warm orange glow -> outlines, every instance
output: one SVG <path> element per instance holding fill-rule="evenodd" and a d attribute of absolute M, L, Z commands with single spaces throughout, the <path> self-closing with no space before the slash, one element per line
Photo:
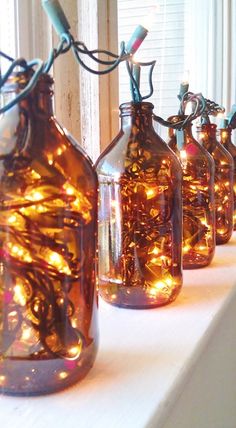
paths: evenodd
<path fill-rule="evenodd" d="M 58 376 L 59 376 L 59 378 L 63 380 L 67 378 L 68 377 L 68 373 L 64 371 L 60 372 Z"/>

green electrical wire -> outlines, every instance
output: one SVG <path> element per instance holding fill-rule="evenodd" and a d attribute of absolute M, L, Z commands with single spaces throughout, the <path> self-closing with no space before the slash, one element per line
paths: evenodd
<path fill-rule="evenodd" d="M 198 117 L 202 115 L 206 107 L 206 101 L 202 94 L 201 93 L 195 94 L 191 92 L 186 92 L 183 96 L 180 105 L 179 115 L 185 117 L 177 122 L 175 123 L 170 122 L 165 120 L 158 116 L 154 115 L 153 118 L 154 120 L 163 126 L 174 129 L 178 130 L 182 130 L 183 129 L 190 123 Z M 192 114 L 191 112 L 188 116 L 185 116 L 185 115 L 185 111 L 187 103 L 188 103 L 191 102 L 193 107 Z"/>

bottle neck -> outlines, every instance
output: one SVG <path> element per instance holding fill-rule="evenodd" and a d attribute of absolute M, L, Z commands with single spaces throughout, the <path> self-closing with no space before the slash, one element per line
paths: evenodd
<path fill-rule="evenodd" d="M 44 74 L 40 78 L 34 89 L 24 99 L 19 102 L 19 110 L 27 112 L 29 115 L 29 117 L 34 116 L 39 118 L 42 117 L 46 118 L 53 116 L 53 107 L 52 100 L 53 92 L 51 88 L 53 80 L 49 75 Z M 10 100 L 14 99 L 19 92 L 26 86 L 29 80 L 29 73 L 25 72 L 26 73 L 17 73 L 9 78 L 9 80 L 4 87 L 2 93 L 2 101 L 3 105 L 7 104 Z"/>
<path fill-rule="evenodd" d="M 146 102 L 139 103 L 125 103 L 120 106 L 121 127 L 123 131 L 131 129 L 133 133 L 138 132 L 153 128 L 153 104 Z"/>
<path fill-rule="evenodd" d="M 192 128 L 192 123 L 188 123 L 185 128 L 180 131 L 178 131 L 173 128 L 169 128 L 168 130 L 168 134 L 170 138 L 177 138 L 177 135 L 181 135 L 184 137 L 185 143 L 188 143 L 191 138 L 191 140 L 193 139 Z M 170 116 L 168 119 L 168 121 L 173 123 L 173 124 L 181 121 L 185 119 L 188 116 L 179 115 L 175 115 L 177 116 Z"/>
<path fill-rule="evenodd" d="M 203 124 L 197 128 L 197 132 L 203 133 L 207 134 L 205 136 L 209 138 L 216 139 L 216 134 L 217 126 L 214 124 Z"/>
<path fill-rule="evenodd" d="M 227 129 L 219 129 L 219 132 L 220 142 L 225 145 L 231 142 L 231 138 L 232 130 L 229 128 L 225 128 Z"/>
<path fill-rule="evenodd" d="M 180 149 L 184 146 L 195 141 L 192 134 L 192 123 L 188 123 L 185 127 L 184 129 L 178 131 L 170 127 L 168 133 L 171 140 L 174 138 L 179 149 Z M 172 116 L 168 118 L 168 122 L 169 121 L 173 123 L 176 123 L 185 119 L 186 117 L 187 116 L 179 115 L 175 115 L 177 116 Z"/>

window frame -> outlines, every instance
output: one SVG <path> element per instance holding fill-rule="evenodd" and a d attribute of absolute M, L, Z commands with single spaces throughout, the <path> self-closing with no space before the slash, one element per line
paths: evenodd
<path fill-rule="evenodd" d="M 118 96 L 118 71 L 99 77 L 89 73 L 77 64 L 71 52 L 70 52 L 56 59 L 51 71 L 55 80 L 55 114 L 60 123 L 73 135 L 94 161 L 115 135 L 118 129 L 118 116 L 117 112 Z M 71 26 L 71 31 L 75 38 L 84 42 L 91 49 L 102 48 L 117 52 L 117 0 L 111 0 L 84 0 L 59 0 Z M 15 10 L 17 42 L 16 56 L 24 56 L 27 60 L 38 57 L 45 60 L 48 56 L 50 49 L 58 45 L 58 37 L 53 30 L 39 0 L 13 0 L 15 4 Z"/>

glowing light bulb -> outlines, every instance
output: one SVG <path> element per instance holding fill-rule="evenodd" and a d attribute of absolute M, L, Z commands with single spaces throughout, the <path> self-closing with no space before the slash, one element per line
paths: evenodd
<path fill-rule="evenodd" d="M 68 373 L 64 371 L 63 371 L 59 373 L 58 377 L 63 380 L 64 378 L 65 380 L 68 376 Z"/>
<path fill-rule="evenodd" d="M 27 341 L 28 340 L 31 338 L 32 333 L 31 328 L 24 328 L 22 332 L 22 339 Z"/>
<path fill-rule="evenodd" d="M 148 189 L 146 192 L 148 198 L 152 198 L 153 197 L 155 193 L 153 189 Z"/>
<path fill-rule="evenodd" d="M 13 257 L 15 257 L 19 258 L 19 260 L 30 263 L 31 261 L 32 263 L 32 258 L 30 255 L 29 251 L 18 245 L 14 244 L 13 245 L 10 241 L 8 244 L 7 242 L 7 247 Z"/>
<path fill-rule="evenodd" d="M 147 199 L 151 199 L 155 197 L 158 193 L 159 192 L 160 192 L 160 187 L 156 186 L 152 186 L 154 187 L 147 187 L 146 189 L 146 193 Z M 164 190 L 163 187 L 161 190 Z"/>
<path fill-rule="evenodd" d="M 206 133 L 202 132 L 200 132 L 199 135 L 199 139 L 202 140 L 206 138 Z"/>
<path fill-rule="evenodd" d="M 50 264 L 59 270 L 59 272 L 66 273 L 64 274 L 70 275 L 71 273 L 71 271 L 68 266 L 67 263 L 61 255 L 55 252 L 50 252 L 48 258 L 49 264 Z"/>
<path fill-rule="evenodd" d="M 36 172 L 36 171 L 32 169 L 31 172 L 31 178 L 36 179 L 40 179 L 41 178 L 40 174 Z"/>
<path fill-rule="evenodd" d="M 190 115 L 191 114 L 193 109 L 192 102 L 190 101 L 186 103 L 185 109 L 185 113 L 186 115 Z"/>
<path fill-rule="evenodd" d="M 189 70 L 184 70 L 183 78 L 182 79 L 181 84 L 183 85 L 187 85 L 189 84 L 189 80 L 190 72 Z"/>
<path fill-rule="evenodd" d="M 50 153 L 47 157 L 49 165 L 52 165 L 54 161 L 52 153 L 51 155 Z"/>
<path fill-rule="evenodd" d="M 173 284 L 173 282 L 171 278 L 167 278 L 166 281 L 166 283 L 170 288 Z"/>
<path fill-rule="evenodd" d="M 183 166 L 186 166 L 187 162 L 187 155 L 186 150 L 180 150 L 180 159 Z"/>
<path fill-rule="evenodd" d="M 77 327 L 77 323 L 76 319 L 72 319 L 71 321 L 71 325 L 74 329 L 75 328 Z"/>
<path fill-rule="evenodd" d="M 183 253 L 188 253 L 191 248 L 191 246 L 189 245 L 185 245 L 183 248 Z"/>
<path fill-rule="evenodd" d="M 157 17 L 157 15 L 160 11 L 160 5 L 158 4 L 155 6 L 150 8 L 147 15 L 143 15 L 145 16 L 140 20 L 140 25 L 141 25 L 149 31 L 150 31 L 154 24 Z"/>
<path fill-rule="evenodd" d="M 25 306 L 26 302 L 26 297 L 23 284 L 17 283 L 14 288 L 14 301 L 21 306 Z"/>
<path fill-rule="evenodd" d="M 71 185 L 69 188 L 69 185 L 66 189 L 66 193 L 69 195 L 73 195 L 74 194 L 74 190 Z"/>
<path fill-rule="evenodd" d="M 226 139 L 228 134 L 227 135 L 227 131 L 222 131 L 222 135 L 221 133 L 223 139 Z"/>
<path fill-rule="evenodd" d="M 82 343 L 72 347 L 68 350 L 69 359 L 74 359 L 78 358 L 81 352 L 82 348 Z"/>
<path fill-rule="evenodd" d="M 11 215 L 8 219 L 8 223 L 11 224 L 15 223 L 17 220 L 17 219 L 16 215 Z"/>
<path fill-rule="evenodd" d="M 113 200 L 111 202 L 111 207 L 115 209 L 117 209 L 119 205 L 118 202 L 119 201 Z"/>
<path fill-rule="evenodd" d="M 143 54 L 139 52 L 141 51 L 137 51 L 133 56 L 132 58 L 134 63 L 138 63 L 143 61 L 144 59 L 142 55 Z"/>
<path fill-rule="evenodd" d="M 5 383 L 6 377 L 7 376 L 1 375 L 0 378 L 0 385 L 3 385 Z"/>
<path fill-rule="evenodd" d="M 154 283 L 154 286 L 156 290 L 164 290 L 162 289 L 166 286 L 165 282 L 161 281 L 156 281 L 158 282 Z"/>
<path fill-rule="evenodd" d="M 28 200 L 33 201 L 38 201 L 44 198 L 43 197 L 43 196 L 41 192 L 37 191 L 33 190 L 35 191 L 33 191 L 24 197 Z"/>

